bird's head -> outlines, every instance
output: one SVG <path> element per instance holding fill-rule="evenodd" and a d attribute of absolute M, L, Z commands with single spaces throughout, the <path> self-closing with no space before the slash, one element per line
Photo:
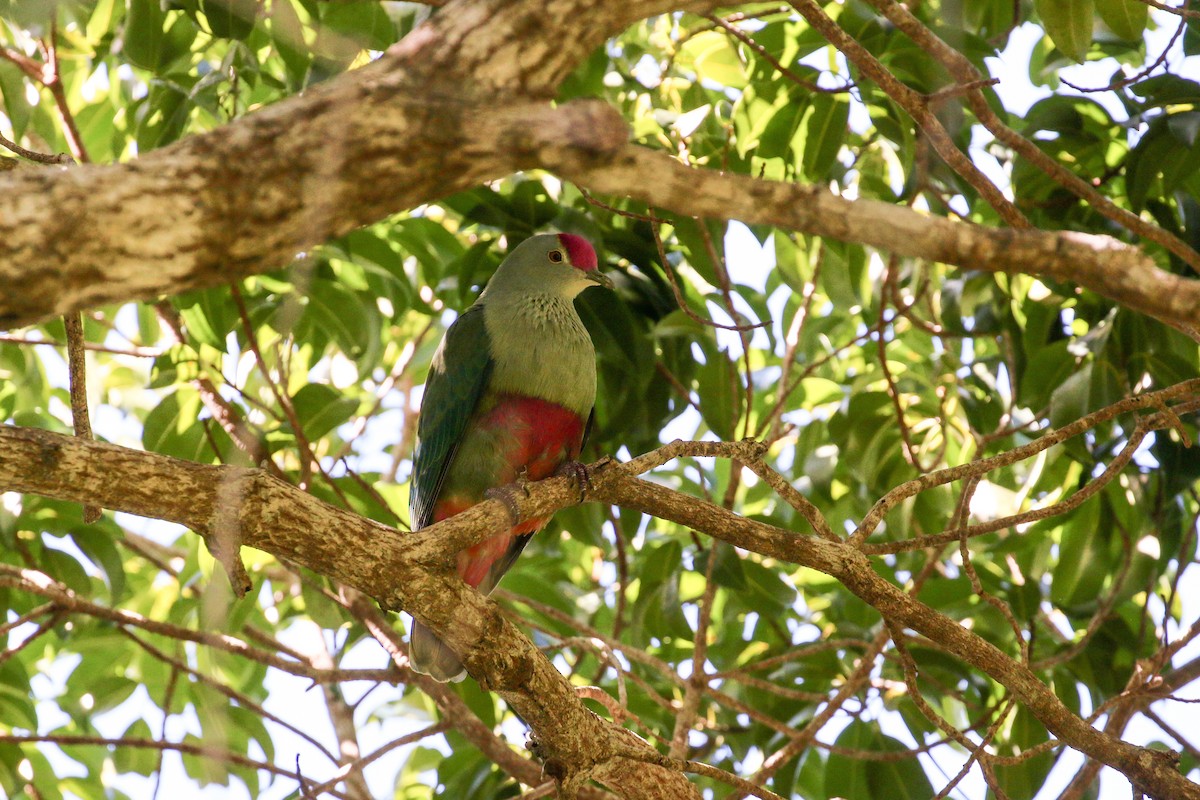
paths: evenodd
<path fill-rule="evenodd" d="M 571 300 L 585 289 L 597 284 L 612 289 L 612 281 L 598 269 L 597 256 L 591 244 L 584 238 L 573 233 L 535 235 L 513 249 L 497 270 L 488 287 L 489 291 L 555 292 Z"/>

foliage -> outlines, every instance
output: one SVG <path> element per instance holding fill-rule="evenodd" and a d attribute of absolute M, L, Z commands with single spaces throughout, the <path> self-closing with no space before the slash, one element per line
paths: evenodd
<path fill-rule="evenodd" d="M 91 410 L 99 437 L 203 463 L 259 464 L 328 501 L 390 525 L 406 525 L 407 484 L 420 389 L 444 325 L 472 301 L 508 247 L 538 230 L 572 230 L 594 241 L 619 290 L 585 293 L 579 305 L 598 348 L 600 391 L 589 455 L 643 453 L 672 438 L 767 441 L 769 462 L 843 534 L 892 488 L 925 472 L 1001 454 L 1120 399 L 1197 376 L 1198 346 L 1183 333 L 1075 287 L 1032 274 L 995 274 L 891 257 L 856 244 L 771 228 L 675 216 L 619 198 L 594 198 L 549 174 L 513 175 L 361 229 L 297 258 L 287 269 L 153 303 L 101 308 L 85 316 Z M 1059 760 L 1044 727 L 997 683 L 911 633 L 894 642 L 877 613 L 828 576 L 700 538 L 685 528 L 632 511 L 586 504 L 559 514 L 506 579 L 500 599 L 577 684 L 624 691 L 639 734 L 671 744 L 681 713 L 689 757 L 753 779 L 786 798 L 930 797 L 967 758 L 947 732 L 964 729 L 1010 760 L 967 782 L 966 796 L 1032 797 Z M 328 580 L 253 551 L 245 554 L 256 591 L 237 601 L 195 534 L 114 514 L 85 525 L 80 507 L 53 498 L 8 495 L 0 515 L 1 574 L 36 569 L 95 605 L 68 612 L 10 584 L 0 584 L 8 648 L 0 657 L 0 786 L 8 795 L 101 797 L 137 794 L 175 755 L 125 745 L 17 743 L 23 735 L 200 742 L 241 758 L 184 753 L 181 766 L 198 785 L 240 783 L 247 794 L 293 792 L 297 734 L 318 736 L 285 710 L 297 683 L 271 679 L 265 653 L 285 655 L 298 674 L 387 663 L 361 619 Z M 1040 454 L 905 500 L 872 536 L 875 570 L 1014 656 L 1027 646 L 1029 666 L 1076 712 L 1113 708 L 1136 670 L 1186 627 L 1183 574 L 1196 557 L 1199 465 L 1195 414 L 1129 448 L 1137 417 L 1126 413 Z M 1000 85 L 983 89 L 989 109 L 1033 147 L 1033 156 L 1001 143 L 959 95 L 935 102 L 936 119 L 1036 227 L 1104 233 L 1138 244 L 1164 269 L 1187 275 L 1197 266 L 1114 221 L 1043 168 L 1048 159 L 1107 198 L 1200 250 L 1200 84 L 1174 71 L 1179 55 L 1200 56 L 1200 25 L 1129 0 L 1020 3 L 1018 28 L 1010 0 L 920 3 L 919 18 Z M 0 4 L 0 133 L 33 149 L 104 163 L 128 159 L 258 110 L 364 63 L 435 12 L 414 4 L 301 0 L 78 0 Z M 848 64 L 793 8 L 754 3 L 719 17 L 655 16 L 597 48 L 561 87 L 558 101 L 599 96 L 622 111 L 636 141 L 711 169 L 806 183 L 994 226 L 1002 222 L 977 181 L 942 162 L 892 94 Z M 366 769 L 373 787 L 395 784 L 395 797 L 513 797 L 517 786 L 449 720 L 450 731 Z M 0 417 L 13 424 L 71 430 L 62 350 L 59 320 L 12 333 L 0 343 Z M 802 513 L 762 481 L 724 460 L 682 459 L 654 472 L 656 480 L 803 536 L 811 530 Z M 927 97 L 952 84 L 945 67 L 866 3 L 854 0 L 824 9 L 899 81 Z M 445 719 L 417 687 L 376 675 L 356 708 L 336 689 L 325 694 L 329 715 L 387 735 Z M 1059 504 L 1092 484 L 1096 493 L 1077 507 L 937 547 L 906 548 L 908 540 Z M 516 729 L 504 704 L 469 681 L 455 689 L 483 724 L 506 735 Z M 1062 84 L 1071 63 L 1091 61 L 1113 74 L 1113 88 L 1095 95 Z M 219 631 L 253 643 L 248 657 L 187 638 L 187 631 Z M 1145 34 L 1179 24 L 1183 30 L 1164 68 Z M 55 60 L 65 103 L 21 65 Z M 120 625 L 97 610 L 118 607 L 166 626 Z M 319 783 L 337 768 L 334 756 L 307 759 L 302 771 Z M 697 668 L 710 674 L 696 712 L 684 712 Z M 1040 25 L 1029 60 L 1005 47 Z M 1179 750 L 1171 732 L 1150 727 L 1140 741 Z M 774 760 L 799 731 L 812 745 Z M 1032 105 L 1008 88 L 1028 72 Z M 913 697 L 916 688 L 946 723 L 934 724 Z M 1169 658 L 1154 662 L 1168 679 L 1186 666 Z"/>

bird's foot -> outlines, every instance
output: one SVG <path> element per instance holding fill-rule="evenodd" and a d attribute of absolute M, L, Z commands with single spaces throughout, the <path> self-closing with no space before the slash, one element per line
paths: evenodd
<path fill-rule="evenodd" d="M 484 493 L 484 498 L 499 500 L 504 504 L 510 516 L 513 527 L 521 522 L 521 515 L 518 500 L 518 492 L 523 493 L 527 499 L 529 495 L 526 478 L 522 472 L 513 483 L 487 489 Z"/>
<path fill-rule="evenodd" d="M 565 462 L 558 467 L 554 475 L 571 478 L 576 482 L 580 492 L 579 499 L 581 503 L 586 499 L 586 493 L 592 489 L 591 478 L 587 466 L 578 460 L 571 460 Z"/>

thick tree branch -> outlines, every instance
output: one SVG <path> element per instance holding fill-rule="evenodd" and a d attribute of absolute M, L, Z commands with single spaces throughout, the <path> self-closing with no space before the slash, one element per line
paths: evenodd
<path fill-rule="evenodd" d="M 15 327 L 74 310 L 212 286 L 288 264 L 298 253 L 370 222 L 529 166 L 529 132 L 563 145 L 591 150 L 614 149 L 626 139 L 625 127 L 614 111 L 571 105 L 567 114 L 555 113 L 546 101 L 559 81 L 597 45 L 639 18 L 684 7 L 704 12 L 714 3 L 643 0 L 615 7 L 597 0 L 466 1 L 454 3 L 397 44 L 381 59 L 211 132 L 189 138 L 125 164 L 56 170 L 11 170 L 0 180 L 0 326 Z"/>
<path fill-rule="evenodd" d="M 412 613 L 465 655 L 464 662 L 474 678 L 500 694 L 531 726 L 550 768 L 568 788 L 593 776 L 628 794 L 640 775 L 647 782 L 638 797 L 677 796 L 654 794 L 669 780 L 675 792 L 695 792 L 679 774 L 653 765 L 660 755 L 635 735 L 607 723 L 582 707 L 571 686 L 490 601 L 449 576 L 449 555 L 511 523 L 504 503 L 489 500 L 418 533 L 407 535 L 333 507 L 260 471 L 198 464 L 28 428 L 0 427 L 0 489 L 40 494 L 182 523 L 212 537 L 227 527 L 241 542 L 303 565 Z M 1097 731 L 1069 710 L 1031 670 L 956 622 L 909 596 L 874 571 L 867 556 L 848 544 L 807 536 L 744 518 L 715 505 L 636 478 L 635 471 L 653 466 L 653 458 L 626 465 L 602 462 L 592 468 L 592 498 L 667 519 L 749 550 L 814 568 L 833 576 L 892 623 L 913 629 L 1003 684 L 1061 741 L 1125 773 L 1135 785 L 1157 798 L 1200 800 L 1200 788 L 1180 775 L 1168 758 Z M 529 496 L 516 498 L 522 517 L 547 514 L 576 502 L 578 490 L 568 478 L 553 478 L 530 486 Z"/>
<path fill-rule="evenodd" d="M 820 186 L 769 181 L 718 171 L 688 167 L 666 153 L 627 144 L 612 156 L 576 158 L 572 150 L 564 148 L 542 162 L 546 167 L 594 192 L 631 197 L 676 213 L 772 225 L 845 241 L 862 243 L 888 252 L 974 269 L 1041 276 L 1078 285 L 1196 335 L 1200 322 L 1200 280 L 1189 280 L 1160 269 L 1141 250 L 1110 237 L 1067 231 L 1058 232 L 991 228 L 922 214 L 909 208 L 866 199 L 847 200 Z"/>
<path fill-rule="evenodd" d="M 411 75 L 388 73 L 388 59 L 218 130 L 148 154 L 129 164 L 103 167 L 84 165 L 67 170 L 17 170 L 0 176 L 0 286 L 0 327 L 18 327 L 70 310 L 155 297 L 229 282 L 290 263 L 298 253 L 374 220 L 530 166 L 530 126 L 552 141 L 586 151 L 613 150 L 626 140 L 625 126 L 608 107 L 593 103 L 571 104 L 560 110 L 521 99 L 476 104 L 411 86 Z"/>
<path fill-rule="evenodd" d="M 77 439 L 37 429 L 6 426 L 0 428 L 0 489 L 66 498 L 87 498 L 103 507 L 180 523 L 217 542 L 240 542 L 307 567 L 368 594 L 388 606 L 408 610 L 462 654 L 469 672 L 483 685 L 499 693 L 532 728 L 549 774 L 577 790 L 593 777 L 629 798 L 698 797 L 695 788 L 682 774 L 654 764 L 660 754 L 635 735 L 598 717 L 581 704 L 571 685 L 493 603 L 450 576 L 453 552 L 511 524 L 505 504 L 492 500 L 416 534 L 406 534 L 329 505 L 261 470 L 199 464 L 97 442 L 81 448 Z M 522 514 L 546 514 L 577 502 L 579 492 L 568 478 L 555 478 L 535 497 L 521 503 Z"/>
<path fill-rule="evenodd" d="M 374 602 L 357 591 L 343 587 L 338 594 L 344 605 L 367 629 L 386 651 L 393 662 L 404 674 L 405 681 L 418 687 L 437 704 L 443 721 L 466 738 L 489 760 L 517 780 L 529 786 L 536 786 L 545 782 L 545 775 L 541 767 L 528 758 L 522 757 L 480 720 L 450 684 L 441 683 L 426 675 L 411 671 L 406 650 L 401 638 L 384 614 Z M 582 800 L 614 800 L 614 796 L 599 789 L 589 789 L 580 793 Z"/>
<path fill-rule="evenodd" d="M 867 200 L 847 201 L 819 187 L 767 181 L 687 167 L 666 154 L 627 144 L 627 127 L 616 110 L 598 102 L 573 102 L 556 109 L 544 101 L 554 84 L 597 43 L 639 17 L 679 6 L 647 0 L 615 10 L 594 0 L 506 3 L 495 1 L 440 13 L 373 63 L 213 131 L 147 154 L 133 163 L 52 170 L 15 170 L 0 174 L 0 286 L 0 328 L 24 325 L 70 311 L 221 284 L 289 264 L 296 254 L 372 221 L 521 169 L 544 167 L 597 192 L 629 196 L 678 213 L 770 224 L 972 269 L 1037 275 L 1077 284 L 1198 336 L 1200 283 L 1169 274 L 1135 248 L 1110 238 L 1079 233 L 991 229 L 920 214 L 910 209 Z M 537 36 L 553 48 L 527 48 L 533 18 Z"/>

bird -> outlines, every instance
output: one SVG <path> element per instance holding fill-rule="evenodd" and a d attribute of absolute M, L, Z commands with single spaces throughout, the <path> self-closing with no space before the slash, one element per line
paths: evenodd
<path fill-rule="evenodd" d="M 611 279 L 599 271 L 595 250 L 586 238 L 567 233 L 533 235 L 515 247 L 502 262 L 478 299 L 449 326 L 432 360 L 419 411 L 410 496 L 412 530 L 418 530 L 459 513 L 483 501 L 492 492 L 519 479 L 539 480 L 579 464 L 577 460 L 592 424 L 596 391 L 596 357 L 593 343 L 572 302 L 585 289 L 596 286 L 613 287 Z M 463 581 L 485 595 L 491 592 L 531 538 L 550 517 L 524 520 L 457 554 L 457 572 Z M 442 682 L 463 680 L 465 673 L 461 657 L 414 618 L 410 638 L 409 659 L 414 669 Z"/>

